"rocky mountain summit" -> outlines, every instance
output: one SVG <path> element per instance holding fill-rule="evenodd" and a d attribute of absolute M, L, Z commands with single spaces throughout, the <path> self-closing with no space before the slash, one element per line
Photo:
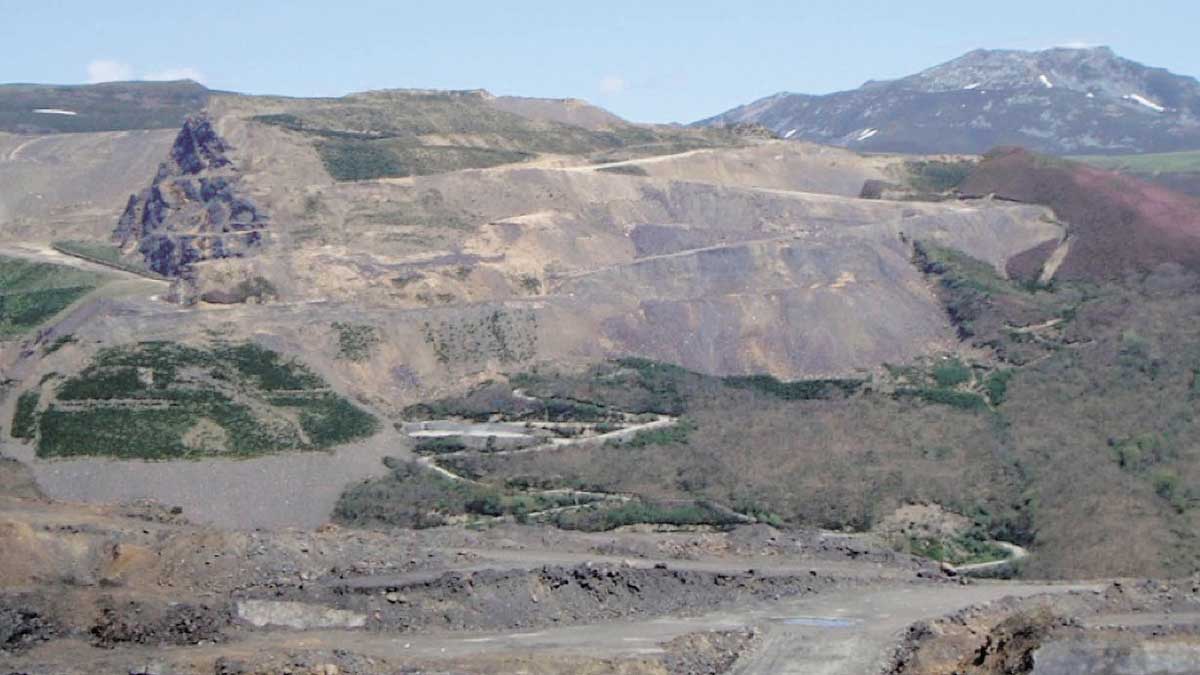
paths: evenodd
<path fill-rule="evenodd" d="M 170 151 L 168 159 L 161 164 L 151 186 L 131 196 L 114 233 L 114 238 L 126 255 L 141 254 L 150 270 L 169 277 L 179 277 L 191 264 L 205 260 L 245 256 L 263 245 L 263 231 L 268 222 L 267 216 L 240 190 L 240 178 L 228 155 L 229 147 L 217 133 L 206 116 L 187 118 Z"/>
<path fill-rule="evenodd" d="M 1200 82 L 1123 58 L 1106 47 L 1081 49 L 1061 48 L 1033 52 L 1012 50 L 977 50 L 914 75 L 891 81 L 869 81 L 858 89 L 819 96 L 783 92 L 734 109 L 696 124 L 719 125 L 752 122 L 763 124 L 781 136 L 873 151 L 929 153 L 980 153 L 999 145 L 1019 145 L 1041 153 L 1064 154 L 1161 152 L 1200 148 Z"/>

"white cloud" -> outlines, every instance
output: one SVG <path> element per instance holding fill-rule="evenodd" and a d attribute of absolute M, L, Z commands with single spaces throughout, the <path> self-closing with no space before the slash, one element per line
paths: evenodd
<path fill-rule="evenodd" d="M 146 74 L 139 79 L 158 81 L 166 81 L 183 80 L 187 79 L 202 83 L 205 81 L 204 75 L 197 69 L 193 67 L 176 67 L 174 68 L 168 68 Z"/>
<path fill-rule="evenodd" d="M 133 79 L 133 70 L 130 65 L 114 60 L 99 59 L 89 62 L 86 67 L 88 84 L 116 81 L 127 81 Z"/>
<path fill-rule="evenodd" d="M 1074 40 L 1055 45 L 1056 46 L 1061 48 L 1076 49 L 1088 49 L 1100 46 L 1099 44 L 1078 40 Z"/>
<path fill-rule="evenodd" d="M 617 94 L 626 90 L 627 84 L 623 78 L 615 75 L 608 75 L 600 79 L 599 85 L 599 89 L 602 94 L 609 95 Z"/>

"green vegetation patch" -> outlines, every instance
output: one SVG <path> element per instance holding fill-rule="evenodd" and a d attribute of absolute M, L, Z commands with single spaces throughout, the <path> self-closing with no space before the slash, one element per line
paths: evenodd
<path fill-rule="evenodd" d="M 311 137 L 328 171 L 337 180 L 361 180 L 429 174 L 521 162 L 544 153 L 584 156 L 599 163 L 711 147 L 731 146 L 745 143 L 733 133 L 719 129 L 651 128 L 631 124 L 603 130 L 591 130 L 569 124 L 532 120 L 494 107 L 479 92 L 431 92 L 391 91 L 368 93 L 313 105 L 301 104 L 290 112 L 254 117 L 257 122 L 282 127 Z M 446 137 L 462 144 L 444 145 Z"/>
<path fill-rule="evenodd" d="M 1071 157 L 1070 159 L 1106 169 L 1123 172 L 1149 174 L 1164 172 L 1200 172 L 1200 151 L 1184 151 L 1180 152 L 1121 155 L 1092 155 Z"/>
<path fill-rule="evenodd" d="M 694 424 L 688 420 L 682 419 L 674 424 L 646 430 L 638 430 L 626 444 L 631 447 L 639 448 L 651 445 L 686 444 L 690 435 L 696 428 Z"/>
<path fill-rule="evenodd" d="M 856 379 L 818 379 L 783 382 L 770 375 L 751 375 L 749 376 L 729 376 L 722 378 L 723 382 L 731 387 L 751 389 L 786 400 L 806 400 L 827 399 L 835 397 L 852 395 L 862 387 L 865 381 Z"/>
<path fill-rule="evenodd" d="M 140 257 L 126 257 L 116 245 L 106 242 L 66 240 L 54 242 L 51 246 L 59 252 L 124 271 L 130 272 L 158 280 L 163 280 L 167 278 L 149 269 Z"/>
<path fill-rule="evenodd" d="M 315 147 L 331 177 L 339 181 L 353 181 L 392 177 L 402 177 L 428 175 L 468 169 L 486 168 L 528 160 L 534 155 L 517 151 L 499 149 L 453 146 L 413 145 L 405 142 L 392 140 L 368 140 L 339 138 L 320 140 Z"/>
<path fill-rule="evenodd" d="M 636 164 L 618 164 L 611 166 L 603 166 L 596 169 L 597 171 L 615 174 L 644 177 L 649 175 L 645 168 Z"/>
<path fill-rule="evenodd" d="M 9 339 L 19 336 L 40 325 L 104 282 L 106 278 L 102 275 L 66 266 L 34 262 L 16 258 L 0 257 L 0 340 Z"/>
<path fill-rule="evenodd" d="M 978 394 L 941 388 L 900 388 L 895 391 L 896 398 L 915 398 L 930 403 L 945 405 L 969 411 L 979 411 L 986 410 L 988 406 L 984 398 Z"/>
<path fill-rule="evenodd" d="M 912 554 L 957 566 L 991 562 L 1003 560 L 1010 556 L 1008 550 L 986 539 L 987 534 L 977 527 L 951 537 L 938 538 L 910 536 L 903 549 Z"/>
<path fill-rule="evenodd" d="M 17 401 L 12 422 L 11 431 L 12 437 L 20 439 L 31 439 L 35 437 L 38 418 L 36 410 L 40 400 L 40 391 L 32 390 L 21 393 Z"/>
<path fill-rule="evenodd" d="M 331 327 L 337 332 L 337 358 L 357 362 L 365 361 L 369 359 L 382 338 L 378 328 L 368 324 L 356 324 L 345 322 L 334 322 Z"/>
<path fill-rule="evenodd" d="M 442 437 L 424 438 L 417 441 L 414 450 L 419 454 L 442 454 L 462 452 L 469 448 L 460 437 L 452 436 Z"/>
<path fill-rule="evenodd" d="M 453 479 L 418 464 L 389 458 L 386 462 L 392 471 L 388 476 L 356 485 L 343 493 L 334 511 L 334 521 L 353 525 L 416 528 L 436 527 L 447 523 L 452 518 L 492 518 L 510 516 L 522 521 L 532 514 L 549 509 L 587 504 L 593 498 L 564 493 L 524 493 Z"/>
<path fill-rule="evenodd" d="M 596 504 L 582 509 L 561 511 L 550 520 L 559 528 L 594 532 L 610 530 L 629 525 L 648 524 L 681 527 L 706 525 L 713 526 L 731 526 L 744 522 L 740 517 L 703 501 L 667 503 L 643 500 L 633 500 L 614 506 Z"/>
<path fill-rule="evenodd" d="M 377 419 L 327 389 L 324 381 L 301 364 L 252 343 L 196 347 L 167 342 L 148 342 L 100 350 L 86 368 L 61 383 L 54 398 L 37 420 L 38 455 L 45 457 L 92 455 L 144 459 L 198 458 L 219 455 L 245 457 L 287 450 L 321 450 L 371 435 L 379 428 Z"/>
<path fill-rule="evenodd" d="M 962 183 L 977 163 L 970 160 L 952 161 L 928 160 L 906 161 L 907 178 L 911 187 L 917 191 L 938 193 L 952 190 Z"/>

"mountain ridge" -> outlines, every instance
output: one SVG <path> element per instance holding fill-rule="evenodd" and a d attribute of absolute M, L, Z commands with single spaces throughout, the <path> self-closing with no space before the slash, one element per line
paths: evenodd
<path fill-rule="evenodd" d="M 1110 47 L 1078 48 L 1060 47 L 1039 51 L 978 49 L 911 75 L 891 80 L 869 80 L 859 88 L 822 95 L 779 92 L 695 123 L 698 127 L 750 122 L 763 124 L 782 137 L 831 144 L 863 151 L 980 154 L 997 145 L 1020 145 L 1042 153 L 1063 154 L 1160 152 L 1200 148 L 1200 81 L 1118 56 Z"/>

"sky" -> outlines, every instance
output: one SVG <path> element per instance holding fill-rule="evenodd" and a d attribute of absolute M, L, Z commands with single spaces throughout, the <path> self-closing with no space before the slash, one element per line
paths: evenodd
<path fill-rule="evenodd" d="M 593 1 L 589 2 L 513 0 L 414 2 L 371 0 L 226 1 L 0 0 L 0 82 L 80 83 L 110 80 L 193 78 L 215 89 L 261 94 L 331 96 L 379 88 L 487 89 L 495 94 L 587 99 L 635 122 L 691 122 L 780 91 L 823 93 L 854 88 L 869 79 L 899 78 L 978 48 L 1040 49 L 1063 45 L 1109 45 L 1123 56 L 1182 74 L 1200 76 L 1200 54 L 1195 31 L 1200 22 L 1200 3 L 1195 0 L 1046 0 L 865 2 L 858 0 Z"/>

